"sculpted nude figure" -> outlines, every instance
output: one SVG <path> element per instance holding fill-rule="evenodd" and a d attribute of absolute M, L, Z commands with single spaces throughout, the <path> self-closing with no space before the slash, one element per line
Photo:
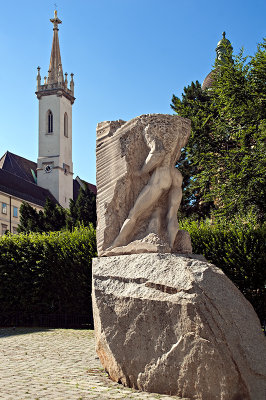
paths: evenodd
<path fill-rule="evenodd" d="M 168 200 L 167 225 L 167 230 L 170 248 L 172 248 L 179 228 L 177 217 L 177 213 L 182 197 L 182 175 L 171 163 L 172 154 L 167 154 L 160 139 L 153 135 L 150 125 L 145 128 L 144 136 L 146 143 L 150 151 L 140 171 L 136 171 L 133 175 L 138 176 L 152 172 L 150 179 L 147 184 L 140 193 L 126 220 L 125 220 L 117 237 L 111 247 L 118 247 L 127 245 L 130 240 L 130 235 L 138 219 L 155 204 L 165 191 L 169 191 Z M 160 218 L 160 214 L 158 211 L 157 218 Z M 173 145 L 173 152 L 175 150 Z"/>

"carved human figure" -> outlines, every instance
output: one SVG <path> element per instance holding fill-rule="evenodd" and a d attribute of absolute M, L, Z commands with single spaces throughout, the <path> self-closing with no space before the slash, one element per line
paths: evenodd
<path fill-rule="evenodd" d="M 118 247 L 127 245 L 130 240 L 130 235 L 138 220 L 143 214 L 153 207 L 160 198 L 164 192 L 169 191 L 168 196 L 167 229 L 169 244 L 172 249 L 178 230 L 177 212 L 182 198 L 182 175 L 171 163 L 172 153 L 166 152 L 161 140 L 155 136 L 151 126 L 147 125 L 144 131 L 144 138 L 147 145 L 150 150 L 141 170 L 133 172 L 136 177 L 153 172 L 150 179 L 140 193 L 122 226 L 118 235 L 112 245 L 112 247 Z M 156 209 L 153 213 L 153 218 L 158 219 L 157 225 L 160 226 L 160 211 Z M 175 147 L 173 145 L 173 151 L 176 151 Z"/>

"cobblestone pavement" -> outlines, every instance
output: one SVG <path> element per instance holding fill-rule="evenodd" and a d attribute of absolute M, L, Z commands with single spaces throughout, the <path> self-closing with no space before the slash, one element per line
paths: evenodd
<path fill-rule="evenodd" d="M 126 388 L 111 381 L 103 370 L 95 352 L 93 331 L 83 330 L 78 330 L 31 328 L 1 328 L 0 333 L 0 399 L 11 400 L 24 400 L 28 399 L 35 400 L 79 400 L 96 399 L 100 400 L 115 399 L 128 399 L 153 400 L 157 399 L 168 400 L 180 399 L 177 397 L 141 392 Z"/>

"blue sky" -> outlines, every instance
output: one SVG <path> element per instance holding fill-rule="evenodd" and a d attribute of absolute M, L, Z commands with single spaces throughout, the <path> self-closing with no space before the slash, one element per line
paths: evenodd
<path fill-rule="evenodd" d="M 142 114 L 151 113 L 172 113 L 170 106 L 172 94 L 181 95 L 183 87 L 198 79 L 201 83 L 211 70 L 215 57 L 215 49 L 224 29 L 237 54 L 242 46 L 246 55 L 253 55 L 259 42 L 266 36 L 265 31 L 266 0 L 226 0 L 217 2 L 208 0 L 57 0 L 58 17 L 64 22 L 59 26 L 59 34 L 63 72 L 74 73 L 76 102 L 73 107 L 73 152 L 74 174 L 92 183 L 96 183 L 95 172 L 95 131 L 97 123 L 105 120 L 130 119 Z M 5 2 L 1 0 L 0 52 L 2 56 L 0 76 L 1 93 L 0 100 L 1 113 L 0 124 L 1 139 L 0 152 L 1 156 L 7 150 L 35 161 L 38 155 L 38 102 L 35 95 L 37 66 L 40 65 L 42 79 L 47 73 L 52 42 L 53 27 L 49 20 L 53 17 L 54 1 L 32 0 Z"/>

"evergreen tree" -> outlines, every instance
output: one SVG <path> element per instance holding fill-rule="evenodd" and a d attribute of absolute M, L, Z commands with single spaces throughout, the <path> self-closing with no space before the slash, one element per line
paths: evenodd
<path fill-rule="evenodd" d="M 38 211 L 26 202 L 23 202 L 20 208 L 20 222 L 18 226 L 18 232 L 38 232 L 59 231 L 65 228 L 66 224 L 66 216 L 67 212 L 64 208 L 59 205 L 54 203 L 47 197 L 43 212 L 42 210 Z"/>
<path fill-rule="evenodd" d="M 67 210 L 66 210 L 61 206 L 53 202 L 48 198 L 47 197 L 46 201 L 43 214 L 44 224 L 44 230 L 47 231 L 59 231 L 65 228 L 66 226 L 66 220 Z"/>
<path fill-rule="evenodd" d="M 265 212 L 265 194 L 266 180 L 265 176 L 266 158 L 265 146 L 266 130 L 266 109 L 265 105 L 266 91 L 265 87 L 266 77 L 266 47 L 265 42 L 259 45 L 256 55 L 248 60 L 242 53 L 233 60 L 231 56 L 226 57 L 217 65 L 213 75 L 214 81 L 210 89 L 203 92 L 198 81 L 185 88 L 181 100 L 174 95 L 171 106 L 178 115 L 192 119 L 192 133 L 187 146 L 183 153 L 180 164 L 181 172 L 185 174 L 184 189 L 183 214 L 188 215 L 194 211 L 201 215 L 208 216 L 213 208 L 219 214 L 231 217 L 234 214 L 252 210 L 262 220 Z"/>
<path fill-rule="evenodd" d="M 40 232 L 59 231 L 67 229 L 71 230 L 76 226 L 82 225 L 87 226 L 91 223 L 96 227 L 96 196 L 85 185 L 85 188 L 80 188 L 79 195 L 76 201 L 70 200 L 70 209 L 68 210 L 53 202 L 47 197 L 43 211 L 38 211 L 27 203 L 23 202 L 20 208 L 20 222 L 18 228 L 18 232 Z"/>
<path fill-rule="evenodd" d="M 211 104 L 209 94 L 202 91 L 200 83 L 197 81 L 189 86 L 184 88 L 184 92 L 181 100 L 173 94 L 171 107 L 180 116 L 190 119 L 192 129 L 189 141 L 186 147 L 182 149 L 181 156 L 176 165 L 180 170 L 183 176 L 183 196 L 180 210 L 182 215 L 187 216 L 195 213 L 200 216 L 204 216 L 210 212 L 211 203 L 203 201 L 205 193 L 209 191 L 209 183 L 207 179 L 204 185 L 200 186 L 197 183 L 197 176 L 203 168 L 201 154 L 205 152 L 213 151 L 214 143 L 211 137 L 211 120 L 210 116 Z"/>
<path fill-rule="evenodd" d="M 70 200 L 70 213 L 69 217 L 67 221 L 67 225 L 68 229 L 70 229 L 81 224 L 88 227 L 91 222 L 96 228 L 96 223 L 97 219 L 96 214 L 96 197 L 90 190 L 86 184 L 84 184 L 84 188 L 80 187 L 79 195 L 76 201 Z"/>
<path fill-rule="evenodd" d="M 18 232 L 42 232 L 43 230 L 43 214 L 41 211 L 39 212 L 28 203 L 27 202 L 23 202 L 20 207 L 20 221 L 18 227 Z"/>

